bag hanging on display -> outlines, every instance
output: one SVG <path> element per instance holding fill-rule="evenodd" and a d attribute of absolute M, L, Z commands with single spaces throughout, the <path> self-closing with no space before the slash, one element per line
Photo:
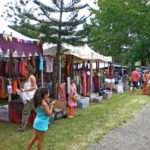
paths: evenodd
<path fill-rule="evenodd" d="M 72 100 L 76 102 L 77 100 L 77 96 L 74 96 L 73 95 Z"/>

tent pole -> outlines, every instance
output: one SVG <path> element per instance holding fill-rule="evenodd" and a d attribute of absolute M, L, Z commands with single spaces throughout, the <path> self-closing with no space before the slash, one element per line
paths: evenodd
<path fill-rule="evenodd" d="M 41 71 L 41 85 L 43 89 L 44 85 L 44 80 L 43 77 L 44 79 L 43 72 L 43 71 Z"/>
<path fill-rule="evenodd" d="M 93 73 L 92 62 L 90 59 L 90 102 L 92 98 L 92 91 L 93 79 L 92 81 L 93 77 Z"/>

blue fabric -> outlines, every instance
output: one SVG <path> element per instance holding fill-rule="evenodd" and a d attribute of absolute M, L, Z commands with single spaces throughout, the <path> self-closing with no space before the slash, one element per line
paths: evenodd
<path fill-rule="evenodd" d="M 40 131 L 47 131 L 48 129 L 49 120 L 49 116 L 47 116 L 43 108 L 40 106 L 41 107 L 37 107 L 36 112 L 36 117 L 33 124 L 33 128 Z"/>
<path fill-rule="evenodd" d="M 39 70 L 42 71 L 44 70 L 44 60 L 42 56 L 40 56 L 40 59 Z"/>

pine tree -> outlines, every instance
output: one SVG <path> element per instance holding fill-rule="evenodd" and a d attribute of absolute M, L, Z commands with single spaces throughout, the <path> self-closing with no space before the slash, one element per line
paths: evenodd
<path fill-rule="evenodd" d="M 60 57 L 62 43 L 65 43 L 75 45 L 81 45 L 85 43 L 86 32 L 82 29 L 84 28 L 78 29 L 79 26 L 84 24 L 87 18 L 90 14 L 88 16 L 86 15 L 79 16 L 80 11 L 84 9 L 89 8 L 88 4 L 85 4 L 81 3 L 81 0 L 49 0 L 49 4 L 44 4 L 46 3 L 39 1 L 41 0 L 34 0 L 32 1 L 33 5 L 33 7 L 28 8 L 27 10 L 25 6 L 30 6 L 28 5 L 32 2 L 28 0 L 20 0 L 19 3 L 15 3 L 15 7 L 11 4 L 7 5 L 9 6 L 9 10 L 7 14 L 12 17 L 12 14 L 10 10 L 13 10 L 14 14 L 15 14 L 13 18 L 15 25 L 15 29 L 16 27 L 19 31 L 23 31 L 24 33 L 28 33 L 28 35 L 32 34 L 31 36 L 35 35 L 40 37 L 42 41 L 46 42 L 51 43 L 57 44 L 57 49 L 56 58 L 54 62 L 53 85 L 55 85 L 59 83 L 61 83 L 61 55 Z"/>

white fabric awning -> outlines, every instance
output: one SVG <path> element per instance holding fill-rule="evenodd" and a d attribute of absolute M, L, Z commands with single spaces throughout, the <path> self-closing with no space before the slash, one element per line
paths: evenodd
<path fill-rule="evenodd" d="M 88 60 L 98 60 L 106 62 L 112 62 L 112 57 L 105 56 L 98 53 L 93 50 L 87 45 L 82 46 L 78 47 L 68 45 L 64 44 L 63 43 L 63 47 L 69 50 L 63 54 L 70 55 L 72 55 L 77 57 L 81 59 Z"/>
<path fill-rule="evenodd" d="M 102 55 L 98 53 L 91 49 L 88 45 L 80 46 L 74 46 L 66 44 L 62 44 L 62 48 L 61 53 L 65 55 L 71 55 L 76 57 L 80 59 L 87 60 L 99 60 L 105 62 L 112 62 L 112 57 Z M 56 56 L 57 46 L 54 44 L 44 44 L 43 49 L 43 54 L 46 55 Z"/>
<path fill-rule="evenodd" d="M 40 41 L 36 39 L 33 39 L 22 34 L 14 30 L 6 25 L 2 24 L 0 24 L 0 34 L 7 35 L 9 35 L 15 38 L 21 39 L 22 40 L 34 42 L 35 41 Z"/>

